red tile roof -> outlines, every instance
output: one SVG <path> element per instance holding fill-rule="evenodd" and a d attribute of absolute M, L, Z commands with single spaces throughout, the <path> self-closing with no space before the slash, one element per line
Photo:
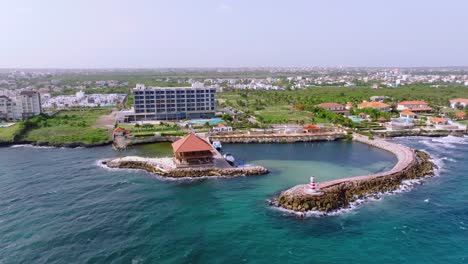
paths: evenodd
<path fill-rule="evenodd" d="M 189 152 L 208 151 L 212 151 L 212 146 L 205 140 L 201 138 L 194 134 L 190 134 L 173 143 L 172 142 L 172 146 L 174 153 L 181 152 Z"/>
<path fill-rule="evenodd" d="M 456 102 L 463 103 L 468 103 L 468 99 L 464 98 L 458 98 L 450 100 L 451 103 L 458 103 Z"/>
<path fill-rule="evenodd" d="M 417 115 L 409 109 L 406 109 L 400 112 L 401 114 L 410 115 Z"/>
<path fill-rule="evenodd" d="M 463 118 L 467 116 L 466 115 L 464 112 L 457 112 L 459 113 L 455 113 L 455 116 L 459 118 Z"/>
<path fill-rule="evenodd" d="M 384 103 L 378 102 L 364 102 L 357 105 L 359 106 L 357 107 L 362 108 L 388 108 L 391 106 L 389 105 Z"/>
<path fill-rule="evenodd" d="M 325 108 L 343 108 L 346 106 L 337 103 L 331 102 L 329 103 L 322 103 L 317 105 L 318 107 Z"/>
<path fill-rule="evenodd" d="M 118 127 L 114 129 L 114 133 L 125 132 L 125 129 L 121 128 L 122 127 Z"/>
<path fill-rule="evenodd" d="M 403 102 L 399 102 L 398 105 L 428 105 L 428 103 L 424 101 L 401 101 Z"/>
<path fill-rule="evenodd" d="M 318 130 L 322 129 L 320 127 L 316 125 L 310 124 L 311 125 L 307 125 L 303 127 L 305 130 Z"/>
<path fill-rule="evenodd" d="M 408 109 L 414 112 L 423 111 L 430 111 L 434 110 L 430 107 L 424 107 L 426 108 L 420 107 L 422 108 L 410 108 Z"/>
<path fill-rule="evenodd" d="M 430 122 L 439 124 L 441 123 L 443 124 L 448 122 L 444 119 L 439 117 L 432 117 L 428 120 L 430 120 Z"/>

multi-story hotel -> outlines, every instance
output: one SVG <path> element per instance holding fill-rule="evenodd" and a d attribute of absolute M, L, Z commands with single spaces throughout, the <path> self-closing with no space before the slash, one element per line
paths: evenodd
<path fill-rule="evenodd" d="M 32 91 L 21 91 L 20 93 L 13 96 L 4 94 L 0 96 L 0 119 L 5 120 L 22 120 L 40 114 L 42 111 L 40 97 L 39 93 Z"/>
<path fill-rule="evenodd" d="M 212 87 L 204 87 L 203 84 L 193 84 L 192 87 L 147 87 L 142 84 L 137 84 L 133 90 L 134 98 L 134 113 L 127 116 L 127 121 L 158 120 L 175 120 L 201 118 L 210 118 L 214 117 L 215 111 L 215 98 L 216 88 Z"/>

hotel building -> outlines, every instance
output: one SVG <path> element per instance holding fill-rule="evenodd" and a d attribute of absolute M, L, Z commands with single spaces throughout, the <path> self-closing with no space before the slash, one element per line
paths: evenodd
<path fill-rule="evenodd" d="M 147 87 L 142 84 L 137 84 L 133 90 L 134 98 L 134 114 L 127 116 L 128 121 L 159 120 L 175 120 L 201 118 L 212 118 L 215 114 L 215 98 L 216 88 L 212 87 L 204 87 L 203 84 L 192 84 L 192 87 Z"/>

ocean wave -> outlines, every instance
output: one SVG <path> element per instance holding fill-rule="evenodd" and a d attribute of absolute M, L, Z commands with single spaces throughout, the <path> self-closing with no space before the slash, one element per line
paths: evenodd
<path fill-rule="evenodd" d="M 435 138 L 432 139 L 433 142 L 436 142 L 445 144 L 449 143 L 450 144 L 464 144 L 462 145 L 468 144 L 468 138 L 464 136 L 463 137 L 448 135 L 450 136 L 445 137 Z"/>
<path fill-rule="evenodd" d="M 13 145 L 9 147 L 12 148 L 29 148 L 46 149 L 53 149 L 57 147 L 49 146 L 40 146 L 29 144 L 19 144 L 17 145 Z"/>

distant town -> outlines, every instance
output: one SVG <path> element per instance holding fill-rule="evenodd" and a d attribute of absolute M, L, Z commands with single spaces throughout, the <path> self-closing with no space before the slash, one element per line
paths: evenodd
<path fill-rule="evenodd" d="M 155 140 L 164 136 L 182 136 L 192 132 L 210 135 L 237 137 L 262 134 L 271 137 L 289 135 L 356 132 L 371 137 L 377 136 L 420 135 L 466 133 L 468 123 L 466 119 L 468 99 L 468 69 L 462 68 L 257 68 L 253 69 L 187 69 L 119 70 L 1 70 L 0 75 L 0 131 L 0 142 L 39 142 L 43 144 L 103 144 L 119 142 L 116 147 L 124 148 L 128 145 Z"/>

